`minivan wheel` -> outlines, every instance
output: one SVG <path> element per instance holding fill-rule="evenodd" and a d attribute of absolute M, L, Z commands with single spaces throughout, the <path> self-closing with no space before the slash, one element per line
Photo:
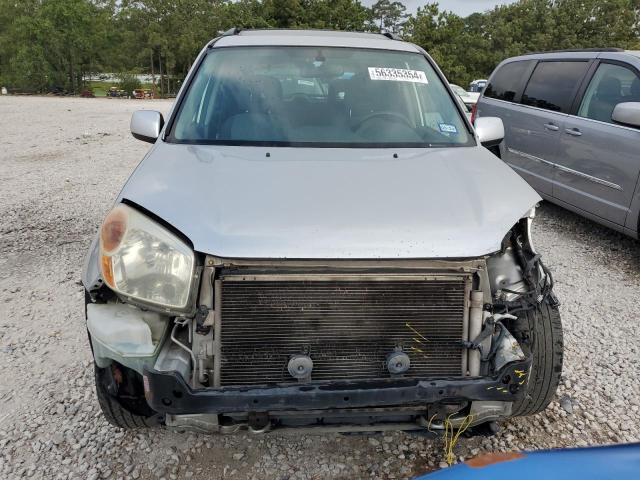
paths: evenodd
<path fill-rule="evenodd" d="M 142 387 L 142 377 L 135 372 L 114 362 L 110 367 L 101 368 L 94 364 L 96 393 L 101 410 L 107 421 L 117 427 L 130 430 L 157 426 L 161 423 L 162 417 L 151 409 L 144 398 Z"/>
<path fill-rule="evenodd" d="M 525 395 L 513 405 L 513 416 L 524 416 L 531 415 L 541 412 L 549 405 L 555 394 L 561 377 L 563 360 L 563 337 L 562 326 L 558 307 L 550 304 L 547 299 L 535 309 L 524 312 L 518 320 L 515 335 L 520 342 L 525 354 L 532 355 L 532 363 Z"/>

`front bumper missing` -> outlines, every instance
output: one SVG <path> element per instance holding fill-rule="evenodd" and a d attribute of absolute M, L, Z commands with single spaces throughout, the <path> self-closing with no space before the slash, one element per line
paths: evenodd
<path fill-rule="evenodd" d="M 512 402 L 520 398 L 524 392 L 531 362 L 531 358 L 508 364 L 497 374 L 491 377 L 469 378 L 446 378 L 422 380 L 414 379 L 387 379 L 371 381 L 343 381 L 303 383 L 292 385 L 231 387 L 192 389 L 177 372 L 161 372 L 145 367 L 144 378 L 146 399 L 152 409 L 160 413 L 177 415 L 184 414 L 215 414 L 304 410 L 317 410 L 343 408 L 386 407 L 470 401 L 489 401 Z"/>

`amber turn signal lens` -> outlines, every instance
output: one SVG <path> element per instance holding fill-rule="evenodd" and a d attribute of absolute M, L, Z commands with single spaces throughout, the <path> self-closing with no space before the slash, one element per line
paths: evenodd
<path fill-rule="evenodd" d="M 101 268 L 103 280 L 112 288 L 115 286 L 114 279 L 112 263 L 111 257 L 102 254 L 101 259 Z"/>
<path fill-rule="evenodd" d="M 103 253 L 109 253 L 114 251 L 120 244 L 127 228 L 127 212 L 121 207 L 116 207 L 109 213 L 102 224 L 101 233 L 101 244 Z"/>

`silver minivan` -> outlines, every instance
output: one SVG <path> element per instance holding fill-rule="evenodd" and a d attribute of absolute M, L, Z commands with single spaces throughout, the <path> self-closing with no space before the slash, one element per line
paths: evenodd
<path fill-rule="evenodd" d="M 209 42 L 196 60 L 167 119 L 156 111 L 135 112 L 131 122 L 132 135 L 153 145 L 122 190 L 90 247 L 82 277 L 86 293 L 86 319 L 95 365 L 96 392 L 106 419 L 122 428 L 156 425 L 223 433 L 315 428 L 342 431 L 419 430 L 427 433 L 469 427 L 471 432 L 493 432 L 496 420 L 539 412 L 553 399 L 562 369 L 562 328 L 552 278 L 531 241 L 531 225 L 539 195 L 484 147 L 500 143 L 505 133 L 500 118 L 481 118 L 473 129 L 435 62 L 421 48 L 386 35 L 317 31 L 233 31 Z"/>
<path fill-rule="evenodd" d="M 494 71 L 477 107 L 477 116 L 501 117 L 505 125 L 505 140 L 497 153 L 534 188 L 543 198 L 631 236 L 638 238 L 640 206 L 638 179 L 640 172 L 640 52 L 611 49 L 554 52 L 526 55 L 505 60 Z"/>

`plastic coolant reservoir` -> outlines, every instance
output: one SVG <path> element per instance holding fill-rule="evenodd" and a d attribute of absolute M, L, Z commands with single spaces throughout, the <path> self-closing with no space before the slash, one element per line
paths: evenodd
<path fill-rule="evenodd" d="M 126 365 L 136 369 L 137 365 L 128 365 L 132 363 L 126 360 L 126 357 L 153 357 L 168 323 L 166 318 L 155 312 L 143 311 L 133 306 L 124 304 L 87 304 L 87 326 L 91 336 L 97 363 L 103 364 L 110 359 L 116 360 Z"/>

